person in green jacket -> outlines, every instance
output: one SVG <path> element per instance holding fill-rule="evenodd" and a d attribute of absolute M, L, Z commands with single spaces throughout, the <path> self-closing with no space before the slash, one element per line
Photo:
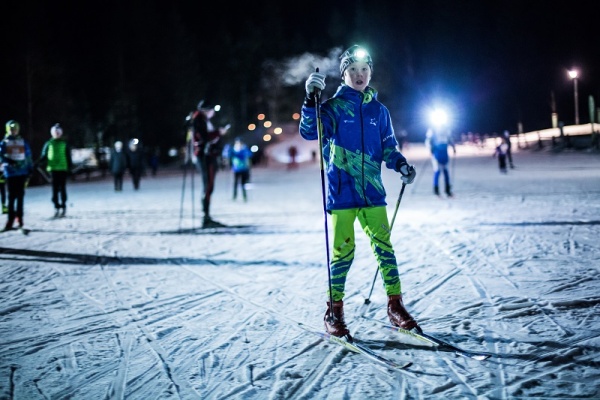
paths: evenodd
<path fill-rule="evenodd" d="M 55 209 L 55 217 L 62 217 L 66 215 L 67 193 L 67 179 L 71 172 L 72 168 L 71 148 L 65 138 L 64 140 L 62 127 L 57 123 L 51 127 L 50 131 L 52 138 L 44 144 L 39 162 L 46 164 L 46 170 L 51 174 L 52 190 L 52 199 Z"/>

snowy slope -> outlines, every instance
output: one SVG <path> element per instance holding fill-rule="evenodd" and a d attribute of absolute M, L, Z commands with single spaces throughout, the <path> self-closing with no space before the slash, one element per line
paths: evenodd
<path fill-rule="evenodd" d="M 327 291 L 326 245 L 318 164 L 306 163 L 291 171 L 276 163 L 253 170 L 249 202 L 231 201 L 232 177 L 228 171 L 219 173 L 212 207 L 215 219 L 234 227 L 217 231 L 199 230 L 201 185 L 198 175 L 172 169 L 144 179 L 136 193 L 128 179 L 121 194 L 113 192 L 111 179 L 70 182 L 68 217 L 53 221 L 49 186 L 27 189 L 25 224 L 33 230 L 27 237 L 16 231 L 0 234 L 1 295 L 0 316 L 0 399 L 339 399 L 470 398 L 493 399 L 534 398 L 600 398 L 600 287 L 600 154 L 579 152 L 516 151 L 515 169 L 500 175 L 492 149 L 458 148 L 458 156 L 451 162 L 456 198 L 439 200 L 431 194 L 431 167 L 421 146 L 412 144 L 404 153 L 417 167 L 419 175 L 402 197 L 392 236 L 397 253 L 406 305 L 425 331 L 465 348 L 494 353 L 491 359 L 481 362 L 403 343 L 400 337 L 359 316 L 370 291 L 376 266 L 368 244 L 358 225 L 356 258 L 347 283 L 346 318 L 353 333 L 372 349 L 396 361 L 414 363 L 405 371 L 392 371 L 302 330 L 298 322 L 321 330 Z M 378 277 L 366 316 L 386 321 L 385 296 Z M 385 171 L 391 220 L 400 187 L 398 175 Z"/>

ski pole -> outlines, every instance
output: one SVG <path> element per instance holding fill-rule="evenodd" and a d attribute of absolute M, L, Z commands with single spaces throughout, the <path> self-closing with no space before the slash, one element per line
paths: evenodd
<path fill-rule="evenodd" d="M 329 314 L 330 319 L 334 319 L 333 310 L 333 302 L 332 283 L 330 265 L 329 239 L 328 234 L 327 214 L 326 203 L 325 178 L 323 148 L 323 135 L 321 121 L 321 113 L 320 109 L 321 103 L 321 93 L 319 89 L 315 89 L 314 94 L 316 106 L 318 140 L 320 159 L 320 169 L 322 200 L 324 219 L 325 242 L 326 248 L 326 256 L 328 275 L 329 298 L 330 302 L 330 316 Z M 316 68 L 316 72 L 319 72 L 319 68 Z"/>
<path fill-rule="evenodd" d="M 181 232 L 181 224 L 183 216 L 184 200 L 185 188 L 186 184 L 187 168 L 187 160 L 184 165 L 183 178 L 182 188 L 181 195 L 180 205 L 179 226 L 179 232 Z"/>
<path fill-rule="evenodd" d="M 455 171 L 456 155 L 456 151 L 454 145 L 453 147 L 453 154 L 452 158 L 451 177 L 451 185 L 455 185 Z"/>
<path fill-rule="evenodd" d="M 413 186 L 412 192 L 414 195 L 417 185 L 417 184 L 427 167 L 431 162 L 431 157 L 426 157 L 420 170 L 421 171 L 419 175 L 418 173 Z"/>
<path fill-rule="evenodd" d="M 396 217 L 403 195 L 406 185 L 403 181 L 402 186 L 396 204 L 394 213 L 390 224 L 389 231 L 391 233 Z M 365 304 L 370 304 L 370 297 L 372 294 L 376 280 L 379 271 L 379 267 L 377 266 L 370 291 L 369 295 L 365 300 Z"/>

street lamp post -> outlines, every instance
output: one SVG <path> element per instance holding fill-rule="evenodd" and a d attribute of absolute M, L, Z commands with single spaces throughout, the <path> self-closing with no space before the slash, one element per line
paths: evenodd
<path fill-rule="evenodd" d="M 576 70 L 572 70 L 568 72 L 571 79 L 573 79 L 574 85 L 574 96 L 575 116 L 575 125 L 579 125 L 579 119 L 578 98 L 578 71 Z"/>

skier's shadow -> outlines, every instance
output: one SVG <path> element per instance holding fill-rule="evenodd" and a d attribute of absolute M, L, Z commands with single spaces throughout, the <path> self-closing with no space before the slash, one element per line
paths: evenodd
<path fill-rule="evenodd" d="M 258 232 L 258 227 L 251 225 L 228 225 L 220 224 L 220 226 L 202 228 L 204 227 L 188 228 L 182 228 L 172 231 L 164 231 L 159 233 L 164 234 L 171 234 L 175 235 L 182 234 L 208 235 L 222 234 L 226 235 L 233 234 L 254 234 Z"/>

